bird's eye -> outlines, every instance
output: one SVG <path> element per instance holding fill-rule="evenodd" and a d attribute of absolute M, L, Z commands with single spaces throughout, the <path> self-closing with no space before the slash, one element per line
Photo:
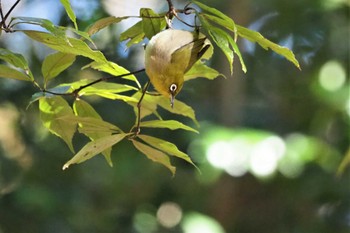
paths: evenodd
<path fill-rule="evenodd" d="M 177 85 L 175 84 L 171 84 L 169 89 L 170 89 L 171 92 L 175 92 L 177 89 Z"/>

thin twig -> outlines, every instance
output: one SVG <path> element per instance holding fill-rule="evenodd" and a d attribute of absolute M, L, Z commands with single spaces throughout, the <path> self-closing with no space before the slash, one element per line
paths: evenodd
<path fill-rule="evenodd" d="M 149 86 L 150 86 L 150 81 L 148 81 L 144 88 L 142 92 L 142 94 L 138 102 L 137 107 L 138 110 L 137 121 L 135 133 L 135 136 L 139 134 L 140 133 L 140 129 L 141 115 L 141 103 Z"/>
<path fill-rule="evenodd" d="M 5 22 L 11 13 L 20 1 L 21 0 L 17 0 L 6 14 L 3 20 Z"/>

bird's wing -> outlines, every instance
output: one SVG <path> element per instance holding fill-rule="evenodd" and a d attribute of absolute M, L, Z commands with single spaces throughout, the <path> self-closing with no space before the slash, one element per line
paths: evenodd
<path fill-rule="evenodd" d="M 191 68 L 196 61 L 198 61 L 210 46 L 209 44 L 204 45 L 206 44 L 205 43 L 206 38 L 199 38 L 201 39 L 196 39 L 193 41 L 189 43 L 182 46 L 173 52 L 172 56 L 171 57 L 171 63 L 176 64 L 181 64 L 181 62 L 184 66 L 183 68 L 185 73 Z"/>

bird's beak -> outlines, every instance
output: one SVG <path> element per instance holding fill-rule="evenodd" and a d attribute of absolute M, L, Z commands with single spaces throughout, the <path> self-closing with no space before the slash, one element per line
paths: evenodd
<path fill-rule="evenodd" d="M 175 99 L 175 95 L 173 94 L 171 94 L 170 99 L 170 103 L 172 108 L 173 108 Z"/>

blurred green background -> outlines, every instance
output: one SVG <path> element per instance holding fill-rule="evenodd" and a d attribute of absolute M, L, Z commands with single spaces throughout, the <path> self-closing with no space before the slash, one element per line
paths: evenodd
<path fill-rule="evenodd" d="M 350 5 L 347 0 L 263 0 L 232 0 L 210 1 L 202 2 L 219 9 L 232 17 L 236 23 L 258 31 L 271 40 L 293 50 L 301 64 L 302 72 L 283 58 L 246 41 L 238 41 L 249 72 L 244 74 L 236 60 L 234 75 L 230 76 L 223 54 L 218 51 L 210 64 L 229 78 L 211 81 L 198 79 L 187 82 L 178 98 L 193 107 L 201 124 L 199 135 L 180 131 L 154 130 L 149 133 L 172 141 L 191 156 L 201 170 L 201 174 L 192 166 L 180 160 L 173 160 L 178 172 L 174 177 L 163 167 L 146 159 L 127 142 L 119 143 L 113 151 L 114 168 L 109 168 L 102 155 L 62 172 L 62 165 L 73 156 L 64 142 L 49 133 L 41 124 L 36 103 L 27 109 L 31 96 L 37 89 L 27 83 L 0 78 L 0 232 L 66 232 L 177 233 L 311 233 L 350 232 L 350 174 L 348 166 L 341 175 L 336 175 L 339 164 L 349 151 L 350 100 L 349 95 L 349 63 Z M 98 19 L 110 15 L 137 15 L 140 7 L 150 7 L 163 12 L 166 8 L 166 1 L 112 0 L 70 0 L 82 29 Z M 143 46 L 139 45 L 127 50 L 124 44 L 118 43 L 118 34 L 132 23 L 115 26 L 104 30 L 94 37 L 96 44 L 108 58 L 132 71 L 143 67 Z M 0 35 L 0 46 L 25 55 L 36 77 L 40 77 L 40 65 L 44 56 L 52 51 L 38 43 L 33 43 L 21 33 L 4 34 Z M 70 22 L 58 0 L 22 0 L 12 15 L 48 18 L 59 25 L 66 25 Z M 106 120 L 128 128 L 134 122 L 132 109 L 123 103 L 97 98 L 88 99 Z M 100 73 L 79 70 L 89 61 L 80 57 L 73 66 L 58 78 L 58 83 L 90 77 L 102 77 Z M 76 134 L 74 142 L 77 151 L 88 140 Z M 1 3 L 6 12 L 15 1 L 6 0 Z M 179 118 L 166 112 L 160 112 L 165 119 Z M 173 0 L 176 7 L 182 7 L 186 2 Z M 139 75 L 143 83 L 147 79 L 145 75 Z"/>

